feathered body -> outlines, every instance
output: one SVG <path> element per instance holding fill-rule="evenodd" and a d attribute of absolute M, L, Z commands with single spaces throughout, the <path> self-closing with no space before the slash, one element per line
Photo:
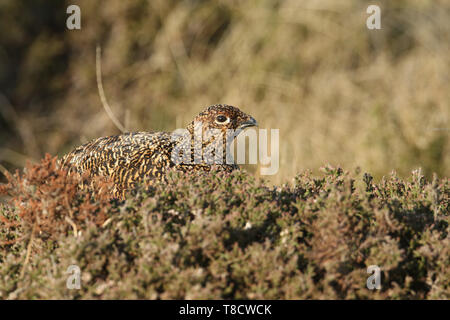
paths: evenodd
<path fill-rule="evenodd" d="M 63 157 L 62 163 L 71 169 L 81 173 L 89 171 L 91 176 L 102 176 L 111 178 L 115 185 L 115 197 L 122 197 L 124 192 L 134 187 L 136 183 L 146 180 L 156 182 L 163 179 L 168 169 L 173 168 L 184 172 L 201 171 L 209 171 L 213 168 L 219 171 L 231 172 L 239 167 L 235 164 L 228 164 L 226 160 L 226 147 L 223 148 L 222 163 L 212 163 L 208 161 L 198 162 L 196 156 L 199 152 L 203 153 L 209 147 L 216 143 L 222 143 L 226 141 L 209 140 L 205 134 L 210 131 L 221 132 L 224 140 L 229 130 L 235 130 L 237 134 L 246 127 L 258 125 L 255 120 L 235 107 L 226 105 L 213 105 L 197 115 L 184 131 L 185 135 L 166 132 L 137 132 L 99 138 L 76 148 L 71 152 Z M 174 149 L 189 141 L 190 154 L 189 161 L 179 162 L 173 161 Z M 201 145 L 201 149 L 194 149 L 197 124 L 201 124 L 201 130 L 204 140 Z"/>

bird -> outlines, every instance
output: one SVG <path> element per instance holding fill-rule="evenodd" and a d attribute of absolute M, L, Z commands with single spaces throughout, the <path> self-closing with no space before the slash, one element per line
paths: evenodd
<path fill-rule="evenodd" d="M 208 107 L 201 112 L 183 129 L 172 132 L 131 132 L 98 138 L 76 148 L 62 157 L 61 163 L 71 171 L 75 171 L 81 174 L 87 172 L 90 177 L 98 176 L 106 178 L 113 182 L 113 198 L 124 198 L 125 193 L 144 181 L 150 184 L 158 183 L 166 179 L 166 173 L 171 169 L 187 173 L 196 172 L 209 172 L 213 170 L 225 172 L 231 172 L 240 168 L 230 157 L 230 146 L 235 137 L 246 128 L 258 125 L 257 121 L 251 116 L 243 112 L 239 108 L 225 104 L 216 104 Z"/>

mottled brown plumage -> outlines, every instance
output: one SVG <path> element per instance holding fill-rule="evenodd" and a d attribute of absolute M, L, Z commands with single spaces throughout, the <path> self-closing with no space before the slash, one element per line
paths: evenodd
<path fill-rule="evenodd" d="M 255 120 L 235 107 L 227 105 L 213 105 L 197 115 L 184 131 L 176 134 L 167 132 L 147 132 L 127 133 L 119 135 L 99 138 L 77 148 L 62 158 L 62 164 L 80 173 L 89 171 L 91 176 L 102 176 L 111 178 L 115 185 L 115 196 L 120 197 L 137 183 L 146 180 L 153 182 L 163 180 L 168 169 L 173 168 L 184 172 L 201 171 L 209 171 L 213 168 L 219 171 L 231 172 L 239 167 L 233 163 L 227 163 L 225 142 L 230 130 L 237 130 L 233 138 L 244 128 L 257 125 Z M 223 153 L 214 158 L 215 152 L 205 156 L 205 150 L 217 147 L 217 143 L 224 143 Z M 211 138 L 210 132 L 222 133 L 222 140 Z M 202 137 L 203 141 L 198 148 L 195 142 L 198 137 Z M 203 135 L 197 135 L 199 127 Z M 181 146 L 186 148 L 176 152 Z M 180 162 L 180 157 L 185 160 Z M 222 159 L 221 164 L 218 158 Z M 178 154 L 178 158 L 174 157 Z"/>

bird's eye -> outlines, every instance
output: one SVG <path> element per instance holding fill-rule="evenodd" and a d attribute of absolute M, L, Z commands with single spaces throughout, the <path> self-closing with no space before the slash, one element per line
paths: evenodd
<path fill-rule="evenodd" d="M 216 122 L 217 124 L 221 124 L 221 125 L 229 123 L 230 119 L 227 117 L 223 115 L 218 115 L 216 118 Z"/>

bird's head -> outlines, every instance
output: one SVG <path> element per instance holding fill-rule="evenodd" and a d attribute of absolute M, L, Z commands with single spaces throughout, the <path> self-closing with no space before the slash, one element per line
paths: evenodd
<path fill-rule="evenodd" d="M 194 159 L 201 159 L 206 163 L 217 163 L 218 160 L 221 163 L 228 163 L 231 153 L 230 149 L 231 143 L 238 134 L 246 128 L 258 125 L 254 118 L 235 107 L 228 105 L 219 104 L 210 106 L 196 116 L 186 129 L 190 135 L 189 143 L 184 139 L 185 135 L 181 135 L 183 143 L 188 143 L 194 152 L 190 155 Z M 196 148 L 200 144 L 202 148 Z M 222 154 L 216 154 L 216 152 L 222 152 Z M 214 150 L 212 153 L 207 150 Z"/>
<path fill-rule="evenodd" d="M 222 104 L 219 104 L 210 106 L 196 116 L 193 121 L 188 127 L 189 131 L 193 132 L 194 125 L 197 123 L 202 123 L 202 130 L 206 131 L 210 129 L 219 129 L 225 134 L 227 130 L 240 131 L 248 127 L 252 127 L 258 125 L 255 119 L 249 115 L 243 112 L 236 107 Z"/>

